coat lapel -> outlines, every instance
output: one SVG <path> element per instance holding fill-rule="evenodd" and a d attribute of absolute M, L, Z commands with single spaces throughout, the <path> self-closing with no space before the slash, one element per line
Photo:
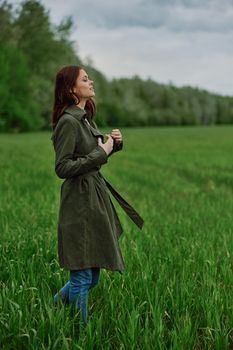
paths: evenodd
<path fill-rule="evenodd" d="M 93 126 L 94 124 L 93 122 L 92 125 L 89 126 L 91 133 L 92 131 L 93 136 L 97 137 L 101 137 L 103 143 L 104 141 L 104 136 L 98 129 L 98 128 Z"/>

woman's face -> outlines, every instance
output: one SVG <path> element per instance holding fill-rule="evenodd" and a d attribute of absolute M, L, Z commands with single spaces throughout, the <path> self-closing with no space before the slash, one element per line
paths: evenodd
<path fill-rule="evenodd" d="M 79 74 L 76 81 L 75 85 L 73 89 L 74 93 L 77 95 L 80 100 L 87 100 L 90 98 L 95 96 L 95 92 L 93 86 L 93 81 L 89 79 L 87 74 L 84 69 L 80 69 Z"/>

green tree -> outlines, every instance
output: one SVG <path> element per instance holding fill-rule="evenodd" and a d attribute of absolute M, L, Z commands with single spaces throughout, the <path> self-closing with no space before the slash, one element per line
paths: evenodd
<path fill-rule="evenodd" d="M 17 48 L 9 47 L 5 47 L 1 44 L 0 49 L 0 64 L 2 68 L 1 72 L 0 89 L 0 131 L 6 131 L 10 130 L 17 131 L 21 131 L 36 130 L 43 126 L 43 122 L 40 117 L 35 104 L 31 97 L 30 74 L 25 57 Z"/>

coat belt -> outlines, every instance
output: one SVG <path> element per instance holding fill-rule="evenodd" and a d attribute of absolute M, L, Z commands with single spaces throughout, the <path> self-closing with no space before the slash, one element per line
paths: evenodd
<path fill-rule="evenodd" d="M 90 176 L 94 174 L 99 174 L 104 181 L 107 187 L 113 196 L 117 201 L 122 208 L 134 223 L 141 229 L 142 229 L 144 222 L 144 221 L 137 211 L 120 195 L 104 177 L 100 172 L 99 170 L 93 170 L 81 175 L 78 176 L 87 177 L 85 176 Z"/>
<path fill-rule="evenodd" d="M 126 213 L 137 226 L 141 229 L 142 229 L 144 222 L 144 221 L 142 218 L 134 208 L 117 192 L 112 186 L 103 176 L 99 171 L 100 176 L 103 178 L 107 187 L 110 191 L 119 204 Z"/>

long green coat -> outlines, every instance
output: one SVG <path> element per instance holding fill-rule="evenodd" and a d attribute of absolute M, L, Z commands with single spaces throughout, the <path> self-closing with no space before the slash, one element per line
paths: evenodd
<path fill-rule="evenodd" d="M 141 228 L 143 224 L 143 220 L 133 208 L 116 192 L 99 171 L 102 165 L 108 163 L 108 157 L 115 152 L 122 149 L 123 143 L 117 145 L 114 143 L 113 151 L 108 156 L 102 147 L 98 145 L 98 137 L 102 137 L 102 142 L 104 142 L 104 136 L 98 129 L 95 122 L 89 118 L 85 111 L 75 105 L 71 105 L 66 109 L 64 113 L 60 118 L 54 130 L 51 138 L 53 142 L 55 153 L 55 172 L 59 178 L 65 179 L 61 186 L 59 215 L 58 222 L 58 253 L 60 266 L 68 270 L 75 270 L 92 267 L 97 267 L 122 272 L 124 269 L 124 263 L 118 241 L 119 237 L 123 231 L 122 226 L 107 190 L 109 189 L 113 195 L 118 201 L 122 207 L 136 224 Z M 86 121 L 86 117 L 90 124 L 89 126 Z"/>

